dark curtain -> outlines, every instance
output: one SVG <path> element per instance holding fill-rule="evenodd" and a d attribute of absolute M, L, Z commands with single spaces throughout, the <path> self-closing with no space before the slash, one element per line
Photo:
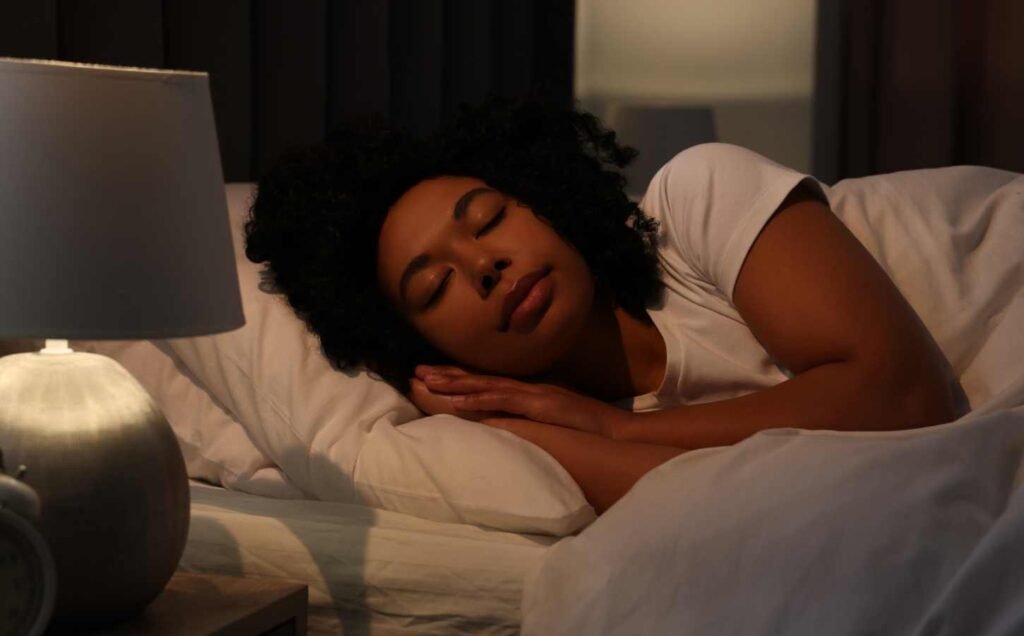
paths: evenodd
<path fill-rule="evenodd" d="M 333 127 L 374 112 L 401 126 L 426 134 L 450 118 L 461 103 L 478 101 L 489 92 L 516 98 L 534 92 L 569 104 L 572 100 L 574 0 L 4 0 L 0 5 L 0 55 L 209 72 L 225 177 L 229 181 L 255 180 L 286 149 L 320 141 Z"/>
<path fill-rule="evenodd" d="M 815 174 L 826 181 L 900 170 L 962 164 L 986 165 L 1024 173 L 1024 3 L 1019 0 L 818 0 L 818 63 L 816 83 Z"/>

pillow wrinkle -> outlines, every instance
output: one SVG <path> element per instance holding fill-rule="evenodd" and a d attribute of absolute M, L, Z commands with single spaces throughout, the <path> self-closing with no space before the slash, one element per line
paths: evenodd
<path fill-rule="evenodd" d="M 269 406 L 278 419 L 284 426 L 285 430 L 291 434 L 301 445 L 305 445 L 302 438 L 292 425 L 290 415 L 287 409 L 280 406 L 273 398 L 272 394 L 253 390 L 253 394 L 257 400 Z M 252 375 L 230 352 L 221 350 L 220 355 L 233 365 L 239 373 L 245 377 L 253 386 L 256 386 Z"/>
<path fill-rule="evenodd" d="M 232 416 L 231 412 L 205 391 L 191 374 L 182 372 L 180 362 L 160 348 L 155 342 L 146 340 L 126 341 L 89 341 L 75 340 L 70 343 L 73 348 L 85 353 L 103 355 L 117 361 L 142 385 L 168 422 L 178 442 L 190 478 L 271 497 L 293 497 L 301 495 L 270 459 L 260 451 L 247 432 Z"/>

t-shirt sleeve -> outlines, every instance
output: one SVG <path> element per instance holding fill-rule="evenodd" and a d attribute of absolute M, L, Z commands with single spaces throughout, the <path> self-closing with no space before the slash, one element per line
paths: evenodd
<path fill-rule="evenodd" d="M 663 260 L 678 260 L 696 276 L 715 287 L 731 302 L 737 277 L 748 252 L 762 229 L 792 190 L 804 181 L 827 202 L 827 197 L 817 181 L 806 175 L 785 167 L 742 147 L 721 143 L 709 143 L 688 148 L 677 155 L 656 173 L 640 205 L 644 212 L 660 222 L 659 247 Z"/>

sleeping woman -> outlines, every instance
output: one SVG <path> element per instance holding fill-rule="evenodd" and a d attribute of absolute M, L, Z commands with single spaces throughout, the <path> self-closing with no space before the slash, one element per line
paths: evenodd
<path fill-rule="evenodd" d="M 247 229 L 246 257 L 267 266 L 266 275 L 320 340 L 325 354 L 336 369 L 367 368 L 395 386 L 427 414 L 449 413 L 512 432 L 546 450 L 570 473 L 599 513 L 615 502 L 647 471 L 688 449 L 733 444 L 767 428 L 878 430 L 926 426 L 951 421 L 963 411 L 959 388 L 940 347 L 885 272 L 831 210 L 817 181 L 739 147 L 712 143 L 684 150 L 658 172 L 639 205 L 625 196 L 622 169 L 634 155 L 590 114 L 534 102 L 514 103 L 492 100 L 480 108 L 464 110 L 454 124 L 426 140 L 383 127 L 341 130 L 324 144 L 283 158 L 260 182 Z"/>

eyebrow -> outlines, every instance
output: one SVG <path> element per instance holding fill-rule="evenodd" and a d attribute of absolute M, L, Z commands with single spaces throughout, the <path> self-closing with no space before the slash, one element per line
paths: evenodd
<path fill-rule="evenodd" d="M 408 263 L 401 276 L 399 284 L 399 295 L 402 302 L 406 302 L 406 291 L 411 278 L 417 273 L 426 267 L 430 260 L 429 254 L 421 253 L 415 257 Z M 468 207 L 477 196 L 494 191 L 491 187 L 476 187 L 465 192 L 456 202 L 452 211 L 452 218 L 456 221 L 461 221 Z"/>

